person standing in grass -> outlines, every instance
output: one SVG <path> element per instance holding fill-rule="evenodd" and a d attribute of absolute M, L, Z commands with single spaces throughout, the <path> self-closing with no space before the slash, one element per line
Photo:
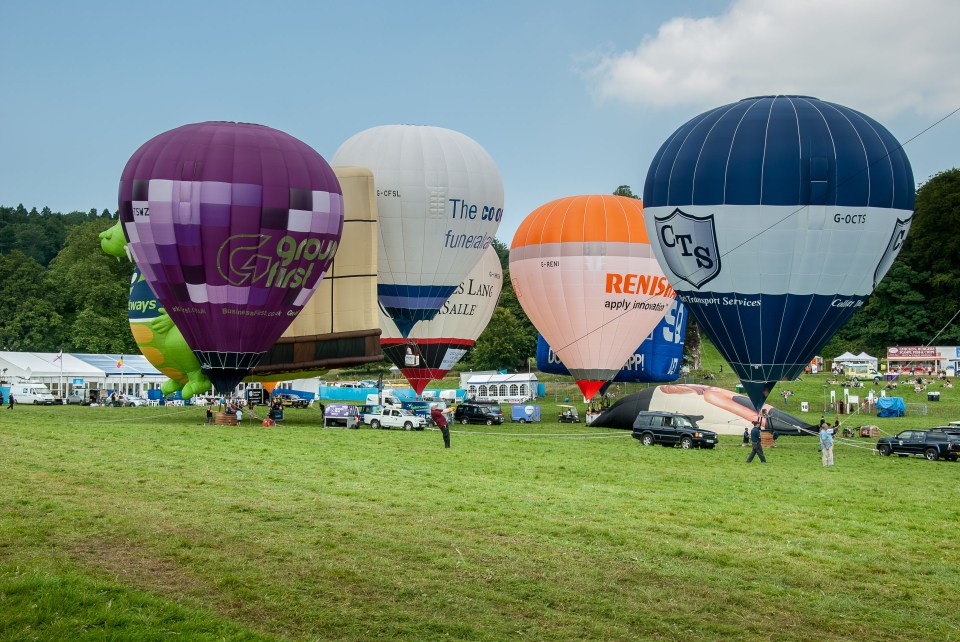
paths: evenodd
<path fill-rule="evenodd" d="M 450 448 L 450 434 L 447 419 L 444 415 L 452 412 L 452 409 L 441 410 L 438 406 L 434 406 L 431 410 L 431 418 L 440 430 L 442 434 L 445 446 L 445 448 Z"/>
<path fill-rule="evenodd" d="M 750 432 L 750 436 L 752 447 L 751 451 L 745 463 L 751 463 L 755 455 L 758 455 L 761 463 L 766 463 L 761 441 L 761 429 L 759 420 L 754 420 L 752 428 Z"/>
<path fill-rule="evenodd" d="M 833 432 L 828 423 L 825 421 L 820 424 L 820 432 L 819 434 L 823 466 L 832 466 L 834 462 L 833 449 Z"/>
<path fill-rule="evenodd" d="M 14 396 L 12 392 L 10 392 L 9 397 L 9 404 L 7 409 L 9 410 L 13 409 L 15 404 L 15 400 Z"/>

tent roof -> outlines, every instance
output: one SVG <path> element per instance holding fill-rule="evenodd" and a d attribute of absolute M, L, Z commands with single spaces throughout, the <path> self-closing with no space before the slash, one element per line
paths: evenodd
<path fill-rule="evenodd" d="M 834 361 L 846 360 L 853 359 L 857 359 L 856 355 L 852 354 L 852 353 L 848 351 L 834 358 Z"/>
<path fill-rule="evenodd" d="M 59 376 L 62 372 L 64 376 L 97 376 L 102 374 L 98 369 L 70 354 L 63 354 L 61 367 L 61 360 L 56 360 L 58 353 L 10 352 L 0 352 L 0 363 L 2 367 L 9 370 L 6 374 L 11 377 L 16 376 L 27 378 L 34 377 L 50 377 Z"/>
<path fill-rule="evenodd" d="M 141 355 L 123 355 L 123 366 L 118 369 L 117 364 L 121 355 L 76 354 L 63 353 L 62 359 L 57 359 L 58 353 L 17 352 L 0 352 L 0 369 L 6 369 L 5 378 L 19 377 L 28 378 L 79 377 L 95 378 L 110 375 L 138 376 L 140 375 L 160 377 L 164 376 Z"/>
<path fill-rule="evenodd" d="M 126 376 L 141 375 L 161 376 L 162 374 L 142 355 L 98 354 L 78 354 L 73 355 L 95 368 L 109 375 L 122 375 Z M 117 366 L 122 356 L 122 367 Z"/>
<path fill-rule="evenodd" d="M 480 374 L 471 376 L 467 383 L 471 385 L 481 385 L 495 383 L 508 383 L 512 382 L 525 383 L 537 381 L 536 375 L 531 373 L 516 373 L 514 374 Z"/>

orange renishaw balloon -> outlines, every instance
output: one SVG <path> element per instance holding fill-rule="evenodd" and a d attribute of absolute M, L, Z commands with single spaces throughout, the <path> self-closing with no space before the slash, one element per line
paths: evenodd
<path fill-rule="evenodd" d="M 609 195 L 584 195 L 557 199 L 538 208 L 521 223 L 511 245 L 510 274 L 519 302 L 530 319 L 573 375 L 585 397 L 590 400 L 605 382 L 614 376 L 667 312 L 675 296 L 654 255 L 645 229 L 642 204 L 638 199 Z"/>

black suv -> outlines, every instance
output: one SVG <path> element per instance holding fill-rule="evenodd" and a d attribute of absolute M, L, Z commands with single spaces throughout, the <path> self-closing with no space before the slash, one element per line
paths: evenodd
<path fill-rule="evenodd" d="M 911 455 L 921 455 L 930 461 L 934 461 L 942 457 L 951 461 L 956 461 L 960 455 L 960 435 L 954 427 L 940 427 L 928 430 L 905 430 L 893 437 L 887 437 L 879 439 L 876 447 L 880 454 L 886 456 L 893 454 L 904 457 Z"/>
<path fill-rule="evenodd" d="M 658 443 L 664 446 L 673 446 L 678 444 L 685 449 L 696 447 L 710 449 L 714 448 L 718 442 L 717 433 L 699 428 L 695 419 L 687 415 L 666 412 L 644 411 L 638 414 L 633 424 L 632 436 L 646 446 L 653 445 Z"/>
<path fill-rule="evenodd" d="M 504 423 L 504 417 L 501 408 L 497 405 L 466 403 L 462 403 L 456 407 L 454 414 L 454 421 L 464 424 L 473 423 L 491 425 Z"/>

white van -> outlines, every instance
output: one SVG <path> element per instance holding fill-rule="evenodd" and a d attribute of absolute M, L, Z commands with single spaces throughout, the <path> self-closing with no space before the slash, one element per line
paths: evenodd
<path fill-rule="evenodd" d="M 10 385 L 10 392 L 14 397 L 16 403 L 24 404 L 45 405 L 54 405 L 55 399 L 51 392 L 45 385 L 34 383 L 17 383 Z"/>
<path fill-rule="evenodd" d="M 394 396 L 394 389 L 385 389 L 382 393 L 382 405 L 389 407 L 394 407 L 398 408 L 402 407 L 402 403 L 400 399 Z M 366 403 L 368 405 L 381 405 L 380 394 L 374 393 L 367 394 Z"/>

